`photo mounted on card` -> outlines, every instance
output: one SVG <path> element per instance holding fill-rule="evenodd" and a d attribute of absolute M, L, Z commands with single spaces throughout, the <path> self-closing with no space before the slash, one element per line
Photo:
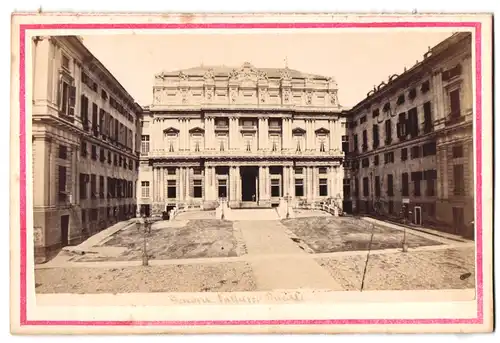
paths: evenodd
<path fill-rule="evenodd" d="M 11 211 L 11 331 L 17 334 L 54 333 L 244 333 L 481 332 L 492 331 L 492 17 L 485 15 L 343 15 L 321 14 L 173 15 L 18 13 L 12 18 Z"/>

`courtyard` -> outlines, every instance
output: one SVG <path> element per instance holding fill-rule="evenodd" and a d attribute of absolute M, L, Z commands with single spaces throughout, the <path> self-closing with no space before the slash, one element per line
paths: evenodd
<path fill-rule="evenodd" d="M 340 291 L 359 291 L 363 283 L 363 290 L 409 290 L 474 288 L 475 275 L 474 264 L 474 243 L 465 241 L 459 242 L 408 229 L 405 236 L 409 247 L 408 253 L 401 250 L 405 229 L 369 223 L 361 219 L 326 216 L 314 216 L 282 220 L 242 221 L 227 221 L 190 215 L 188 220 L 160 221 L 155 223 L 146 238 L 149 266 L 141 266 L 144 234 L 132 224 L 116 232 L 94 246 L 85 255 L 64 253 L 53 261 L 37 267 L 35 271 L 37 293 L 124 293 L 147 292 L 220 292 L 283 289 L 324 289 Z"/>

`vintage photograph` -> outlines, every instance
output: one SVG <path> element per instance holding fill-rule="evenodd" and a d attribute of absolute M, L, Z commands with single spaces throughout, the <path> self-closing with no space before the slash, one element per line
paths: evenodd
<path fill-rule="evenodd" d="M 215 295 L 220 303 L 290 302 L 331 294 L 349 298 L 369 292 L 396 292 L 427 291 L 437 297 L 455 294 L 457 299 L 475 301 L 478 284 L 477 249 L 477 109 L 475 88 L 478 81 L 474 31 L 469 28 L 446 28 L 418 30 L 403 28 L 276 32 L 151 32 L 147 30 L 117 34 L 94 34 L 91 29 L 60 34 L 34 34 L 26 38 L 27 93 L 30 131 L 26 131 L 32 187 L 31 201 L 32 225 L 27 259 L 33 259 L 33 281 L 38 305 L 70 296 L 126 295 L 138 303 L 141 296 L 154 296 L 155 302 L 179 302 L 183 295 L 198 293 L 196 298 L 183 297 L 185 304 L 204 305 Z"/>

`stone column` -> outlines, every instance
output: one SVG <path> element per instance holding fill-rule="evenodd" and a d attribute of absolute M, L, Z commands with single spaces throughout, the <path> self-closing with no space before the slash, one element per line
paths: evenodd
<path fill-rule="evenodd" d="M 330 166 L 328 168 L 328 195 L 329 197 L 333 197 L 334 195 L 335 179 L 334 172 L 334 167 Z"/>
<path fill-rule="evenodd" d="M 295 182 L 294 171 L 293 167 L 290 166 L 289 169 L 289 184 L 290 194 L 289 194 L 292 198 L 293 200 L 295 197 Z"/>
<path fill-rule="evenodd" d="M 218 193 L 216 175 L 216 169 L 217 168 L 213 167 L 211 169 L 211 177 L 212 181 L 211 185 L 212 189 L 212 200 L 216 200 L 218 197 Z"/>
<path fill-rule="evenodd" d="M 334 128 L 334 120 L 332 119 L 328 121 L 328 128 L 330 132 L 329 135 L 329 150 L 333 150 L 337 147 L 338 143 L 338 142 L 334 141 L 337 139 L 341 139 L 342 138 L 338 137 L 336 132 Z"/>
<path fill-rule="evenodd" d="M 166 202 L 165 193 L 165 168 L 160 168 L 160 200 L 163 204 L 164 203 Z"/>
<path fill-rule="evenodd" d="M 259 130 L 259 135 L 262 135 L 262 141 L 263 145 L 262 150 L 267 150 L 269 149 L 268 142 L 269 131 L 268 128 L 268 118 L 263 118 L 263 129 L 261 130 Z"/>
<path fill-rule="evenodd" d="M 190 150 L 190 137 L 189 133 L 190 119 L 185 119 L 185 128 L 184 126 L 185 132 L 185 150 Z"/>
<path fill-rule="evenodd" d="M 184 176 L 184 167 L 179 167 L 178 170 L 178 193 L 179 191 L 178 200 L 179 202 L 183 202 L 184 200 L 184 194 L 183 196 L 184 190 L 184 184 L 183 180 Z"/>
<path fill-rule="evenodd" d="M 317 170 L 318 172 L 317 167 L 311 167 L 312 179 L 312 199 L 314 200 L 317 198 L 318 194 L 318 189 L 317 184 L 318 186 Z"/>
<path fill-rule="evenodd" d="M 210 200 L 210 194 L 209 196 L 210 186 L 210 182 L 209 167 L 205 167 L 204 170 L 204 179 L 203 184 L 204 196 L 203 200 L 206 201 Z"/>
<path fill-rule="evenodd" d="M 337 174 L 336 172 L 336 181 L 337 185 L 336 190 L 334 196 L 336 197 L 339 193 L 340 197 L 343 197 L 343 184 L 344 172 L 343 168 L 340 165 L 336 167 Z"/>
<path fill-rule="evenodd" d="M 188 201 L 190 200 L 190 169 L 191 168 L 187 167 L 185 169 L 185 200 Z"/>
<path fill-rule="evenodd" d="M 151 196 L 152 202 L 155 202 L 156 200 L 156 186 L 155 179 L 156 181 L 155 175 L 156 169 L 153 165 L 152 168 L 152 174 L 151 191 Z"/>
<path fill-rule="evenodd" d="M 241 192 L 242 187 L 241 182 L 240 168 L 241 167 L 237 166 L 235 168 L 236 187 L 236 201 L 241 201 L 241 196 L 242 190 Z"/>

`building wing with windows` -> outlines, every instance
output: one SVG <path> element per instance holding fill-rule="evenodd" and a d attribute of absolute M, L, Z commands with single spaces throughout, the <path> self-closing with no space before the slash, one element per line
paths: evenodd
<path fill-rule="evenodd" d="M 87 49 L 80 38 L 75 36 L 54 36 L 50 37 L 35 37 L 32 42 L 32 66 L 33 76 L 32 89 L 33 111 L 32 115 L 33 149 L 33 195 L 35 252 L 36 262 L 43 262 L 62 246 L 78 242 L 118 221 L 135 216 L 136 206 L 136 188 L 140 131 L 140 116 L 142 110 L 114 77 Z"/>
<path fill-rule="evenodd" d="M 394 75 L 368 93 L 367 97 L 348 112 L 348 134 L 341 140 L 346 153 L 346 177 L 344 181 L 344 210 L 363 213 L 375 213 L 379 215 L 396 218 L 404 216 L 416 224 L 436 227 L 457 234 L 474 237 L 469 225 L 474 219 L 474 168 L 472 132 L 473 106 L 471 44 L 471 33 L 462 32 L 453 35 L 428 51 L 422 61 L 400 75 Z"/>
<path fill-rule="evenodd" d="M 333 79 L 322 76 L 307 74 L 292 69 L 256 68 L 248 62 L 237 68 L 204 66 L 156 75 L 153 90 L 153 104 L 145 110 L 142 125 L 141 152 L 139 175 L 141 190 L 138 201 L 146 212 L 158 213 L 178 204 L 187 204 L 209 208 L 214 207 L 218 199 L 227 197 L 230 207 L 269 207 L 278 203 L 280 198 L 290 196 L 293 201 L 319 201 L 342 196 L 341 183 L 343 179 L 341 137 L 346 134 L 345 119 L 338 101 L 337 84 Z"/>

